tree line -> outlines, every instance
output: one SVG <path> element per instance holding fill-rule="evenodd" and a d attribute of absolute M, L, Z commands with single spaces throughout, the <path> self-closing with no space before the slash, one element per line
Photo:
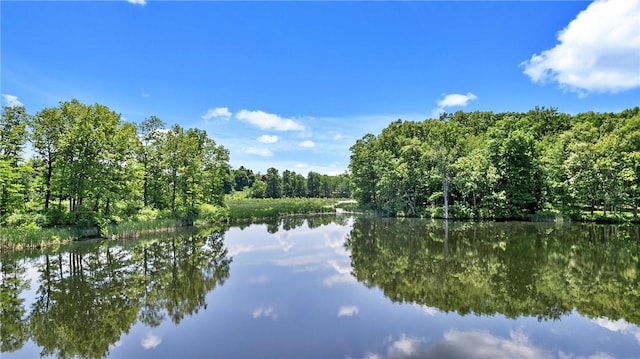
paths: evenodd
<path fill-rule="evenodd" d="M 0 221 L 8 225 L 32 221 L 39 225 L 80 224 L 95 225 L 100 219 L 132 216 L 144 206 L 166 211 L 175 216 L 187 216 L 202 204 L 221 205 L 223 201 L 223 179 L 228 170 L 228 151 L 207 136 L 205 131 L 198 129 L 185 129 L 177 124 L 166 130 L 165 123 L 153 115 L 138 125 L 123 121 L 119 114 L 100 104 L 89 105 L 73 100 L 61 103 L 56 107 L 46 108 L 33 115 L 28 115 L 23 107 L 4 107 L 0 124 Z M 31 159 L 22 158 L 28 144 L 32 153 Z"/>
<path fill-rule="evenodd" d="M 417 122 L 399 120 L 390 124 L 379 135 L 367 134 L 351 147 L 350 169 L 353 185 L 353 194 L 360 204 L 394 215 L 417 216 L 434 216 L 446 218 L 524 218 L 545 211 L 558 211 L 578 218 L 583 210 L 592 215 L 597 210 L 616 215 L 623 211 L 632 211 L 636 218 L 640 201 L 640 106 L 617 113 L 603 113 L 589 112 L 572 115 L 561 113 L 555 108 L 537 107 L 527 112 L 467 112 L 445 113 L 438 118 Z"/>
<path fill-rule="evenodd" d="M 137 124 L 124 121 L 119 114 L 101 104 L 87 105 L 73 99 L 31 115 L 21 106 L 4 106 L 0 120 L 0 225 L 16 226 L 33 225 L 37 226 L 78 225 L 103 226 L 107 221 L 115 222 L 136 217 L 143 209 L 147 209 L 141 218 L 164 216 L 191 220 L 208 209 L 224 206 L 224 195 L 235 191 L 248 190 L 251 196 L 258 198 L 303 197 L 349 197 L 349 181 L 347 175 L 331 176 L 310 172 L 305 176 L 286 170 L 280 176 L 278 170 L 271 168 L 264 175 L 245 168 L 232 169 L 229 164 L 229 151 L 209 137 L 204 130 L 173 125 L 169 129 L 164 121 L 153 115 Z"/>
<path fill-rule="evenodd" d="M 232 170 L 229 178 L 225 185 L 225 192 L 249 190 L 249 197 L 259 198 L 349 198 L 351 193 L 350 186 L 351 186 L 348 174 L 332 175 L 321 174 L 313 171 L 308 172 L 307 176 L 288 170 L 284 170 L 281 175 L 276 168 L 270 167 L 265 174 L 255 173 L 251 170 L 242 166 L 235 170 Z"/>

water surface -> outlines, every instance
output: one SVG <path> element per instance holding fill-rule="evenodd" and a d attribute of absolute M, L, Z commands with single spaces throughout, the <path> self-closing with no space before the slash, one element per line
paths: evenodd
<path fill-rule="evenodd" d="M 2 358 L 63 357 L 166 358 L 187 357 L 266 358 L 640 358 L 640 243 L 638 227 L 585 224 L 474 223 L 339 216 L 294 217 L 275 222 L 195 230 L 164 237 L 151 237 L 136 241 L 107 241 L 82 243 L 54 250 L 3 255 L 0 324 Z"/>

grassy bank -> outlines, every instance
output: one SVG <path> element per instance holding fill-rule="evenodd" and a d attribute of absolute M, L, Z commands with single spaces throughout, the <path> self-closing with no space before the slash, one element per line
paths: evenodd
<path fill-rule="evenodd" d="M 281 216 L 297 214 L 328 213 L 335 212 L 335 206 L 338 201 L 337 199 L 303 198 L 256 199 L 236 197 L 231 197 L 226 200 L 226 204 L 228 208 L 228 215 L 230 220 L 254 219 L 263 218 L 276 218 Z"/>
<path fill-rule="evenodd" d="M 216 207 L 208 205 L 199 206 L 196 217 L 190 220 L 163 217 L 154 210 L 143 210 L 140 215 L 132 220 L 122 221 L 116 224 L 109 224 L 102 226 L 63 226 L 47 228 L 41 228 L 34 223 L 13 227 L 0 227 L 0 251 L 13 251 L 27 249 L 33 249 L 56 246 L 84 239 L 95 238 L 116 239 L 135 238 L 144 233 L 169 232 L 187 224 L 201 226 L 215 223 L 257 219 L 276 218 L 282 216 L 297 214 L 330 213 L 335 212 L 336 204 L 343 201 L 332 199 L 285 198 L 275 199 L 259 199 L 247 198 L 245 193 L 237 193 L 226 198 L 225 207 Z M 349 203 L 340 203 L 344 206 Z"/>
<path fill-rule="evenodd" d="M 171 231 L 176 228 L 178 222 L 174 219 L 156 219 L 147 221 L 134 221 L 108 225 L 103 228 L 95 227 L 79 227 L 75 226 L 48 228 L 40 228 L 36 226 L 25 226 L 4 228 L 0 228 L 0 251 L 11 251 L 56 246 L 79 240 L 91 238 L 105 238 L 112 239 L 133 238 L 142 233 L 146 233 L 164 231 Z"/>

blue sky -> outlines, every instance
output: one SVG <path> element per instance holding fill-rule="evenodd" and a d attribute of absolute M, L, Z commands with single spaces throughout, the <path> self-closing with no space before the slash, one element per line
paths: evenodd
<path fill-rule="evenodd" d="M 536 106 L 557 107 L 561 112 L 618 111 L 640 105 L 640 0 L 579 1 L 369 2 L 227 2 L 197 1 L 120 1 L 1 2 L 1 89 L 3 105 L 22 103 L 30 114 L 75 97 L 86 104 L 103 103 L 133 123 L 155 114 L 169 125 L 204 128 L 210 137 L 230 150 L 232 167 L 241 165 L 264 173 L 269 166 L 305 174 L 310 170 L 332 174 L 347 170 L 350 146 L 368 132 L 377 134 L 394 119 L 421 120 L 455 110 L 526 111 Z"/>

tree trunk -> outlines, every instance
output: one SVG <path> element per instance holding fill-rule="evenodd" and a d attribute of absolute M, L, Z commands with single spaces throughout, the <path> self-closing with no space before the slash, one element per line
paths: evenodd
<path fill-rule="evenodd" d="M 448 201 L 448 181 L 445 174 L 444 176 L 443 174 L 443 187 L 444 207 L 444 216 L 445 220 L 449 220 Z"/>
<path fill-rule="evenodd" d="M 172 214 L 175 214 L 175 210 L 176 210 L 175 206 L 176 196 L 176 185 L 177 187 L 176 180 L 176 175 L 175 170 L 174 170 L 172 178 L 172 191 L 171 206 Z"/>
<path fill-rule="evenodd" d="M 143 192 L 144 207 L 148 206 L 148 175 L 147 164 L 145 160 L 144 167 L 144 173 Z"/>
<path fill-rule="evenodd" d="M 45 194 L 45 201 L 44 208 L 46 212 L 49 208 L 49 204 L 51 196 L 51 185 L 52 169 L 52 165 L 50 159 L 47 165 L 47 174 L 45 180 L 46 189 Z"/>

